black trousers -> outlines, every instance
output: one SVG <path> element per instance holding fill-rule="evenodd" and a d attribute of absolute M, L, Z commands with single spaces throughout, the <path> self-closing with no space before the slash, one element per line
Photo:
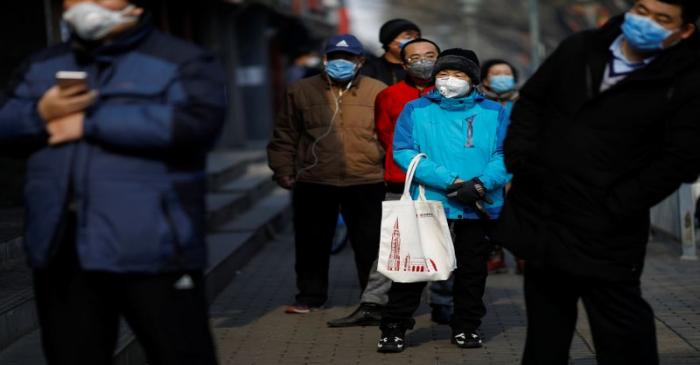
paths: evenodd
<path fill-rule="evenodd" d="M 454 273 L 453 296 L 454 307 L 451 325 L 454 331 L 472 331 L 478 329 L 481 324 L 481 320 L 486 313 L 486 308 L 483 301 L 487 275 L 487 264 L 491 248 L 489 238 L 494 223 L 478 220 L 459 220 L 450 222 L 454 231 L 454 245 L 457 262 L 457 268 Z M 406 328 L 412 328 L 414 323 L 413 315 L 419 306 L 422 292 L 426 284 L 425 282 L 409 283 L 400 283 L 394 282 L 389 292 L 389 302 L 382 320 L 382 327 L 395 323 L 399 324 Z"/>
<path fill-rule="evenodd" d="M 568 365 L 569 351 L 577 320 L 577 301 L 581 298 L 587 313 L 592 333 L 598 365 L 659 365 L 653 310 L 642 297 L 639 281 L 629 282 L 606 282 L 599 280 L 580 278 L 558 270 L 528 266 L 525 270 L 525 294 L 528 322 L 526 343 L 522 365 Z"/>
<path fill-rule="evenodd" d="M 349 239 L 354 251 L 358 278 L 362 291 L 366 287 L 371 266 L 378 254 L 382 206 L 385 191 L 384 183 L 339 187 L 327 185 L 306 183 L 296 183 L 293 192 L 293 202 L 295 237 L 295 250 L 296 258 L 295 265 L 298 292 L 296 302 L 313 306 L 320 306 L 327 301 L 328 276 L 331 246 L 337 223 L 338 212 L 342 214 L 347 226 Z"/>
<path fill-rule="evenodd" d="M 49 365 L 111 365 L 117 339 L 120 315 L 124 317 L 138 340 L 144 347 L 150 365 L 217 365 L 215 349 L 209 327 L 207 306 L 202 272 L 182 272 L 159 274 L 120 274 L 84 271 L 80 267 L 75 247 L 75 218 L 69 218 L 66 222 L 64 233 L 59 241 L 58 252 L 47 268 L 34 270 L 34 287 L 43 348 Z M 175 289 L 174 284 L 184 275 L 189 275 L 194 285 L 191 289 Z"/>

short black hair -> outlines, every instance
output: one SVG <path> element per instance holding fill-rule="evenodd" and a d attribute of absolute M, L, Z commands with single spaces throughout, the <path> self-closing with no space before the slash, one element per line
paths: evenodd
<path fill-rule="evenodd" d="M 409 31 L 413 30 L 421 34 L 421 30 L 416 24 L 409 20 L 405 19 L 397 18 L 398 19 L 393 19 L 386 22 L 381 26 L 379 33 L 379 38 L 380 42 L 385 50 L 387 50 L 390 43 L 400 34 L 405 31 Z"/>
<path fill-rule="evenodd" d="M 684 23 L 689 24 L 695 24 L 700 16 L 700 1 L 696 0 L 658 0 L 662 2 L 673 5 L 680 6 L 682 10 L 682 16 Z"/>
<path fill-rule="evenodd" d="M 512 71 L 515 82 L 517 83 L 519 79 L 519 75 L 517 69 L 509 62 L 502 59 L 491 59 L 484 62 L 481 67 L 481 78 L 482 80 L 486 79 L 491 68 L 496 65 L 503 64 L 508 65 Z"/>
<path fill-rule="evenodd" d="M 406 47 L 412 44 L 419 43 L 429 43 L 433 45 L 436 49 L 439 55 L 441 51 L 440 48 L 435 42 L 428 39 L 422 38 L 417 38 L 406 43 L 401 49 L 400 54 L 400 58 L 402 62 L 402 63 L 406 63 L 405 56 L 405 51 Z"/>

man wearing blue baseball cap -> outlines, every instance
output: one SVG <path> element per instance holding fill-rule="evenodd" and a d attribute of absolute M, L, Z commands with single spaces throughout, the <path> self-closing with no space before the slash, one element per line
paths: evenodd
<path fill-rule="evenodd" d="M 378 253 L 382 202 L 384 198 L 383 167 L 384 151 L 376 136 L 374 117 L 374 102 L 377 94 L 387 86 L 383 82 L 357 74 L 364 61 L 362 44 L 352 35 L 337 35 L 328 39 L 324 51 L 324 73 L 290 84 L 268 148 L 269 165 L 274 172 L 274 178 L 281 187 L 292 190 L 293 200 L 297 284 L 298 292 L 294 303 L 287 308 L 287 313 L 307 313 L 322 306 L 327 298 L 328 276 L 331 246 L 339 211 L 347 223 L 349 237 L 354 250 L 358 277 L 362 290 L 366 287 L 371 266 Z"/>

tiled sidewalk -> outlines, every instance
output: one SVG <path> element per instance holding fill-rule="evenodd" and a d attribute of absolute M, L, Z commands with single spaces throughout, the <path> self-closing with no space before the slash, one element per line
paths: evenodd
<path fill-rule="evenodd" d="M 212 306 L 213 322 L 222 364 L 258 364 L 262 365 L 293 364 L 431 364 L 436 365 L 467 364 L 519 364 L 524 338 L 526 321 L 522 296 L 522 278 L 513 274 L 494 275 L 489 278 L 486 296 L 488 311 L 482 329 L 486 339 L 484 349 L 462 350 L 449 343 L 449 327 L 430 323 L 428 306 L 424 305 L 418 310 L 416 328 L 408 334 L 409 349 L 400 354 L 379 355 L 375 348 L 380 331 L 375 327 L 339 329 L 326 328 L 326 321 L 345 315 L 354 309 L 359 295 L 351 248 L 332 258 L 330 301 L 326 309 L 306 315 L 289 315 L 283 313 L 284 307 L 293 299 L 294 285 L 292 235 L 288 233 L 267 245 L 233 281 Z M 656 311 L 660 350 L 663 364 L 700 364 L 700 262 L 681 262 L 669 244 L 651 243 L 644 281 L 645 295 Z M 572 364 L 596 364 L 585 315 L 581 315 L 578 332 L 571 349 Z"/>

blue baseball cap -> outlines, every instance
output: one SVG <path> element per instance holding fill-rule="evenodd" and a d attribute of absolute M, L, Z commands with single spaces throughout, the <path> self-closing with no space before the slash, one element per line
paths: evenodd
<path fill-rule="evenodd" d="M 361 43 L 355 36 L 348 34 L 341 35 L 336 35 L 329 38 L 326 43 L 324 51 L 324 55 L 333 52 L 345 52 L 350 53 L 356 55 L 362 55 L 364 51 L 363 47 Z"/>

